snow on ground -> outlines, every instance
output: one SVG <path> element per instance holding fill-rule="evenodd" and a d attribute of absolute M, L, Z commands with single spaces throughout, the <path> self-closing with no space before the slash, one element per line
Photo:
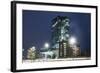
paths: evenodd
<path fill-rule="evenodd" d="M 42 59 L 30 60 L 23 60 L 23 63 L 27 63 L 38 62 L 48 62 L 61 61 L 71 61 L 84 60 L 90 60 L 92 58 L 88 57 L 83 57 L 85 58 L 72 58 L 60 59 Z"/>

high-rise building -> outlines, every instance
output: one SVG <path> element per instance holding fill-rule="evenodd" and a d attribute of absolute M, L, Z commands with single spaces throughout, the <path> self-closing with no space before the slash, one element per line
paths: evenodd
<path fill-rule="evenodd" d="M 70 55 L 71 50 L 70 50 L 68 42 L 69 36 L 70 38 L 69 32 L 70 24 L 69 26 L 70 21 L 68 17 L 64 16 L 58 16 L 52 20 L 52 50 L 54 50 L 54 53 L 55 51 L 57 57 L 59 58 L 63 58 L 71 56 Z"/>

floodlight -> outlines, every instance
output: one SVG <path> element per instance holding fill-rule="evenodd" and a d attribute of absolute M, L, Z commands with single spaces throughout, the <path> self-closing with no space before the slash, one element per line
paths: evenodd
<path fill-rule="evenodd" d="M 44 47 L 47 48 L 49 48 L 49 43 L 45 43 Z"/>
<path fill-rule="evenodd" d="M 77 41 L 75 37 L 71 37 L 70 39 L 69 37 L 69 44 L 73 45 L 77 43 Z"/>

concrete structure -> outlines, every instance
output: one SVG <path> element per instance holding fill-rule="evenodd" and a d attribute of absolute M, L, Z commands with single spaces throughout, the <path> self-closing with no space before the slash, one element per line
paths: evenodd
<path fill-rule="evenodd" d="M 68 40 L 70 36 L 69 33 L 69 26 L 70 28 L 69 22 L 69 18 L 65 16 L 57 16 L 57 17 L 53 19 L 52 30 L 52 49 L 57 51 L 56 55 L 59 59 L 60 58 L 68 57 L 68 51 L 69 53 L 68 48 L 69 50 Z M 58 54 L 57 55 L 57 53 L 58 53 Z"/>
<path fill-rule="evenodd" d="M 64 16 L 57 16 L 57 17 L 53 19 L 52 24 L 52 51 L 54 51 L 54 54 L 55 52 L 57 58 L 65 58 L 72 57 L 76 57 L 80 55 L 80 46 L 76 46 L 79 45 L 76 41 L 76 39 L 72 38 L 71 39 L 69 43 L 69 40 L 71 36 L 69 31 L 70 29 L 69 30 L 70 26 L 70 19 L 68 17 Z M 71 41 L 71 45 L 70 43 Z"/>

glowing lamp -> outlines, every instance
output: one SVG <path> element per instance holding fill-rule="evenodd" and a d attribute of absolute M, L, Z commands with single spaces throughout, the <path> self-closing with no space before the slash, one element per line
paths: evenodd
<path fill-rule="evenodd" d="M 69 37 L 69 44 L 73 45 L 77 43 L 77 41 L 75 37 L 71 37 L 70 39 Z"/>
<path fill-rule="evenodd" d="M 47 48 L 49 48 L 49 44 L 47 43 L 45 43 L 44 47 Z"/>

